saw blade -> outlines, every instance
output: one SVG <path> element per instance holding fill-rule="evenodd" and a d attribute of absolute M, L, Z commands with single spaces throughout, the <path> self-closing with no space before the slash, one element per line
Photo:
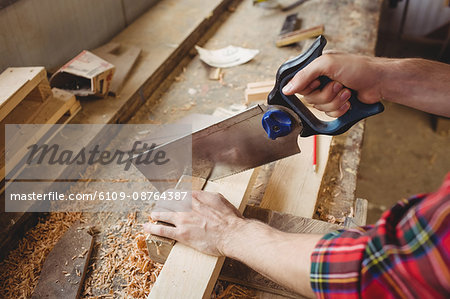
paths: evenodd
<path fill-rule="evenodd" d="M 268 137 L 262 126 L 262 118 L 268 107 L 264 105 L 256 105 L 244 111 L 192 134 L 156 147 L 153 151 L 163 151 L 167 158 L 171 160 L 170 166 L 160 167 L 156 165 L 148 165 L 136 163 L 136 156 L 133 160 L 134 165 L 159 189 L 169 188 L 175 185 L 178 180 L 183 174 L 210 180 L 214 180 L 257 167 L 300 152 L 297 142 L 297 138 L 303 128 L 298 120 L 289 135 L 273 140 Z M 192 161 L 177 157 L 185 157 L 190 145 L 192 152 Z"/>

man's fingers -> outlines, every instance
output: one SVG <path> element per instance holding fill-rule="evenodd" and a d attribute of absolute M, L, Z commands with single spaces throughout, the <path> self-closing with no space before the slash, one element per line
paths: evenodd
<path fill-rule="evenodd" d="M 156 235 L 172 239 L 176 239 L 177 233 L 176 235 L 177 230 L 176 227 L 173 227 L 164 225 L 160 225 L 152 223 L 145 223 L 143 226 L 145 232 L 155 235 Z"/>
<path fill-rule="evenodd" d="M 313 61 L 303 69 L 299 71 L 283 89 L 282 92 L 287 95 L 291 95 L 297 93 L 301 93 L 301 91 L 306 90 L 310 84 L 320 76 L 325 75 L 329 77 L 331 76 L 332 61 L 328 55 L 324 55 L 319 57 Z"/>
<path fill-rule="evenodd" d="M 347 112 L 351 106 L 349 102 L 345 102 L 340 108 L 334 111 L 328 112 L 326 112 L 327 115 L 331 117 L 335 117 L 336 118 L 341 116 Z"/>
<path fill-rule="evenodd" d="M 320 104 L 316 104 L 314 107 L 319 110 L 326 112 L 330 112 L 338 110 L 341 107 L 348 101 L 351 95 L 351 92 L 347 89 L 343 89 L 333 97 L 331 101 L 325 102 Z"/>
<path fill-rule="evenodd" d="M 169 223 L 175 225 L 177 224 L 178 215 L 177 212 L 163 211 L 159 211 L 157 212 L 151 212 L 150 217 L 155 221 L 161 221 Z"/>
<path fill-rule="evenodd" d="M 342 90 L 343 86 L 338 82 L 334 82 L 334 81 L 329 83 L 321 90 L 317 90 L 313 92 L 306 96 L 305 95 L 305 99 L 308 103 L 319 106 L 320 105 L 324 105 L 329 103 L 333 101 L 341 90 Z M 317 108 L 321 111 L 323 109 Z"/>
<path fill-rule="evenodd" d="M 300 94 L 305 96 L 308 95 L 317 89 L 320 85 L 320 81 L 317 79 L 313 81 L 307 88 L 303 90 L 298 92 Z"/>

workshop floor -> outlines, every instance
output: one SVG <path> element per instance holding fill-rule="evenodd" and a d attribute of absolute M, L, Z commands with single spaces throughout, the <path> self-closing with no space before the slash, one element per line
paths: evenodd
<path fill-rule="evenodd" d="M 376 222 L 383 212 L 402 198 L 406 198 L 414 194 L 433 191 L 439 187 L 446 173 L 450 171 L 450 136 L 443 136 L 436 133 L 433 127 L 432 118 L 429 114 L 396 104 L 385 103 L 386 111 L 380 115 L 367 120 L 357 184 L 356 196 L 369 200 L 367 224 L 371 224 Z M 423 57 L 430 58 L 431 52 L 418 45 L 407 44 L 380 36 L 377 55 L 393 57 Z"/>

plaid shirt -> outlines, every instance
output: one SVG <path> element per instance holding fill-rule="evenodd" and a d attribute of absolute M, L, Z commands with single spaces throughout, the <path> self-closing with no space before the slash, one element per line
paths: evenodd
<path fill-rule="evenodd" d="M 390 210 L 385 212 L 375 225 L 333 232 L 324 236 L 316 246 L 311 258 L 312 263 L 310 278 L 312 287 L 318 298 L 358 298 L 362 297 L 382 299 L 387 298 L 450 298 L 450 172 L 441 188 L 436 193 L 419 195 L 399 202 Z"/>

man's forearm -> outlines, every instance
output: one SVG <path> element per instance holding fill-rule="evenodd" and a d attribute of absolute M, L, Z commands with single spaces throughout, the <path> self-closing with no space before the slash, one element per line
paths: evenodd
<path fill-rule="evenodd" d="M 262 274 L 276 282 L 289 288 L 305 296 L 315 297 L 310 285 L 311 254 L 315 246 L 323 235 L 303 234 L 291 234 L 282 232 L 274 229 L 258 221 L 248 220 L 243 219 L 237 222 L 235 227 L 229 232 L 224 242 L 222 251 L 225 255 L 242 262 Z"/>
<path fill-rule="evenodd" d="M 393 102 L 412 107 L 427 112 L 448 117 L 450 117 L 450 66 L 446 64 L 438 62 L 421 59 L 384 59 L 380 58 L 380 66 L 382 70 L 381 94 L 384 99 Z"/>

